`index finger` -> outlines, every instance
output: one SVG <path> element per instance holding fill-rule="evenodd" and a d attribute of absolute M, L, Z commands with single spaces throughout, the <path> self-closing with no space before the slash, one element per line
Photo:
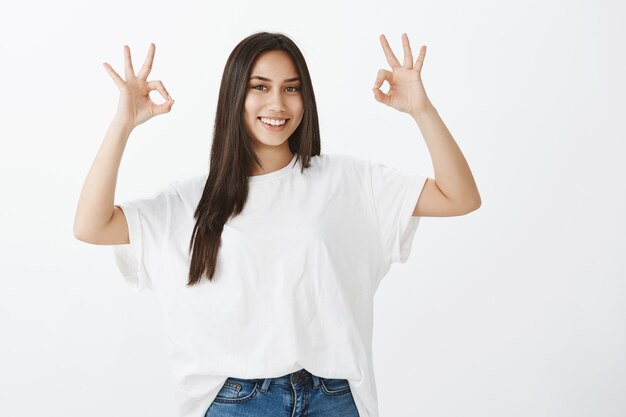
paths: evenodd
<path fill-rule="evenodd" d="M 394 68 L 400 66 L 400 64 L 398 60 L 392 51 L 388 43 L 384 34 L 381 34 L 379 38 L 383 48 L 387 61 L 392 68 Z"/>
<path fill-rule="evenodd" d="M 150 43 L 150 45 L 148 53 L 138 75 L 138 78 L 147 79 L 148 76 L 152 68 L 155 52 L 155 47 L 154 43 Z"/>

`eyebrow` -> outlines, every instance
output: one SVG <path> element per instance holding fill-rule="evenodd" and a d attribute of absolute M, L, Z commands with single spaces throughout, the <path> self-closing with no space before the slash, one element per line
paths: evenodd
<path fill-rule="evenodd" d="M 255 75 L 250 77 L 250 80 L 255 79 L 259 79 L 265 81 L 271 82 L 272 80 L 268 78 L 257 75 Z M 295 77 L 293 78 L 285 79 L 284 82 L 300 81 L 300 77 Z"/>

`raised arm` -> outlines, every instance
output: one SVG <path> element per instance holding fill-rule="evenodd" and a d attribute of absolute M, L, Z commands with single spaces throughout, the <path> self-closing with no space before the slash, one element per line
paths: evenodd
<path fill-rule="evenodd" d="M 75 238 L 88 243 L 101 244 L 118 244 L 129 243 L 128 232 L 125 218 L 120 209 L 115 209 L 119 212 L 114 216 L 114 198 L 119 168 L 123 153 L 130 134 L 133 128 L 129 125 L 114 119 L 111 123 L 84 182 L 76 210 L 73 231 Z"/>
<path fill-rule="evenodd" d="M 145 61 L 139 73 L 135 75 L 132 64 L 129 47 L 124 44 L 125 62 L 125 81 L 105 62 L 103 65 L 120 90 L 120 96 L 117 112 L 111 123 L 85 180 L 79 199 L 75 215 L 73 230 L 75 238 L 88 243 L 111 245 L 129 243 L 128 226 L 121 208 L 113 206 L 118 173 L 125 146 L 133 129 L 154 116 L 169 112 L 174 102 L 165 89 L 161 81 L 147 81 L 152 65 L 156 45 L 151 44 Z M 151 101 L 148 93 L 156 89 L 167 101 L 159 106 Z"/>
<path fill-rule="evenodd" d="M 373 89 L 376 100 L 396 109 L 409 114 L 414 118 L 426 142 L 434 166 L 435 178 L 428 178 L 415 205 L 413 216 L 454 216 L 466 214 L 479 208 L 481 204 L 481 198 L 469 166 L 459 147 L 428 97 L 421 78 L 421 73 L 427 46 L 422 46 L 414 64 L 408 37 L 405 32 L 402 37 L 404 60 L 401 64 L 391 49 L 384 35 L 379 36 L 388 63 L 393 71 L 383 69 L 379 70 Z M 390 88 L 388 93 L 383 93 L 380 88 L 385 80 L 389 83 Z"/>

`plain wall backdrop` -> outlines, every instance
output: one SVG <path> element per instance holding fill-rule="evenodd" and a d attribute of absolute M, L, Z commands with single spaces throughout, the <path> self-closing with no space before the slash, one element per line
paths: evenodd
<path fill-rule="evenodd" d="M 0 139 L 1 222 L 0 245 L 0 416 L 105 417 L 176 416 L 173 386 L 156 299 L 151 292 L 138 293 L 126 285 L 116 268 L 111 247 L 86 244 L 73 238 L 73 219 L 82 184 L 116 110 L 119 91 L 101 64 L 107 61 L 123 77 L 123 44 L 129 44 L 136 72 L 141 68 L 151 41 L 157 46 L 151 80 L 162 80 L 176 102 L 170 113 L 153 118 L 133 131 L 119 170 L 116 201 L 152 195 L 171 181 L 206 172 L 219 83 L 228 54 L 241 39 L 258 30 L 284 32 L 301 47 L 311 72 L 320 116 L 323 152 L 340 152 L 381 162 L 405 171 L 435 176 L 427 147 L 413 118 L 375 101 L 371 88 L 379 68 L 389 69 L 377 36 L 384 32 L 397 57 L 402 60 L 401 34 L 407 31 L 415 59 L 422 44 L 428 45 L 422 74 L 425 90 L 465 155 L 481 193 L 482 208 L 463 217 L 422 218 L 408 262 L 394 265 L 382 282 L 375 299 L 374 358 L 381 416 L 449 417 L 626 417 L 626 195 L 624 187 L 626 150 L 626 4 L 621 1 L 504 1 L 476 0 L 284 2 L 235 1 L 221 2 L 122 1 L 94 2 L 61 0 L 3 4 L 0 14 Z M 154 101 L 165 101 L 154 91 Z"/>

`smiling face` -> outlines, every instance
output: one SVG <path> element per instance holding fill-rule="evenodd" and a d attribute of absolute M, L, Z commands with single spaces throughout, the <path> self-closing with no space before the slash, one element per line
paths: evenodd
<path fill-rule="evenodd" d="M 252 69 L 244 105 L 244 117 L 246 130 L 253 143 L 254 150 L 268 147 L 289 146 L 286 142 L 299 125 L 302 119 L 304 108 L 300 90 L 301 84 L 298 71 L 289 54 L 281 50 L 263 52 L 257 59 Z M 276 126 L 264 123 L 261 118 L 267 122 L 279 124 L 286 119 L 285 124 Z M 267 120 L 265 118 L 273 119 L 273 121 Z"/>

